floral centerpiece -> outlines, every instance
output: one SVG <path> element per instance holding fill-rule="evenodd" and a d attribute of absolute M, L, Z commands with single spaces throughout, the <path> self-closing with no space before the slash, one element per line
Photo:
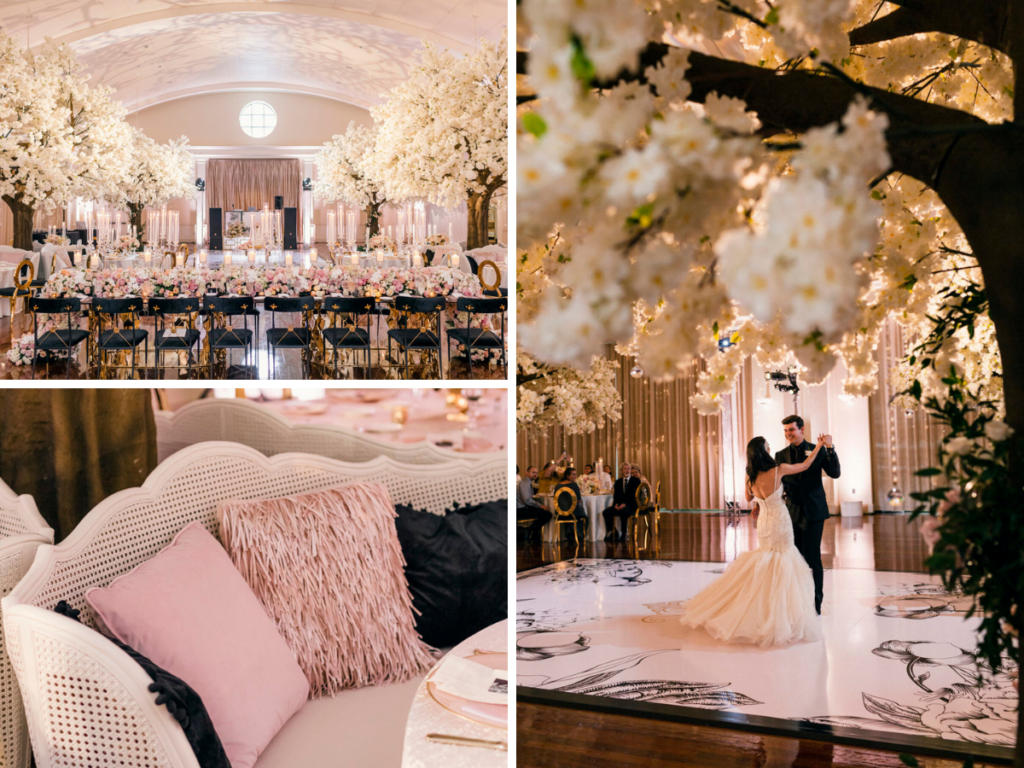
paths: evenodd
<path fill-rule="evenodd" d="M 18 338 L 12 339 L 11 349 L 6 354 L 8 360 L 15 366 L 22 366 L 31 364 L 34 350 L 34 335 L 31 333 L 27 333 Z"/>
<path fill-rule="evenodd" d="M 48 244 L 62 246 L 70 245 L 70 238 L 55 234 L 49 234 L 45 239 L 45 243 Z"/>
<path fill-rule="evenodd" d="M 426 240 L 426 244 L 430 246 L 441 246 L 450 244 L 449 237 L 445 234 L 440 233 L 429 236 Z"/>
<path fill-rule="evenodd" d="M 243 237 L 249 232 L 248 228 L 242 222 L 234 222 L 228 226 L 225 233 L 227 237 L 232 238 Z"/>
<path fill-rule="evenodd" d="M 121 252 L 135 252 L 139 250 L 140 246 L 139 240 L 131 235 L 122 235 L 117 242 L 117 250 Z"/>
<path fill-rule="evenodd" d="M 578 478 L 577 483 L 583 495 L 592 495 L 599 494 L 601 491 L 600 485 L 595 477 L 591 475 L 584 475 Z"/>
<path fill-rule="evenodd" d="M 388 251 L 397 251 L 397 245 L 393 239 L 383 234 L 378 234 L 370 239 L 369 246 L 371 250 L 382 249 Z"/>

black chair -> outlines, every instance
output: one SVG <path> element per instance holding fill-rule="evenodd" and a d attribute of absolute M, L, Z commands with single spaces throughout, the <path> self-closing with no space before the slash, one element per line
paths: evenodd
<path fill-rule="evenodd" d="M 131 351 L 132 358 L 131 371 L 134 380 L 137 368 L 137 350 L 140 345 L 144 345 L 144 365 L 148 355 L 148 331 L 140 327 L 140 313 L 143 307 L 143 299 L 137 298 L 94 298 L 92 308 L 99 321 L 100 332 L 98 337 L 97 350 L 99 354 L 98 366 L 100 378 L 103 378 L 106 369 L 115 369 L 128 366 L 107 365 L 107 357 L 110 352 L 118 353 Z"/>
<path fill-rule="evenodd" d="M 149 300 L 149 313 L 156 318 L 155 345 L 157 379 L 162 378 L 164 352 L 187 352 L 186 365 L 168 366 L 180 371 L 183 366 L 187 371 L 187 377 L 191 378 L 193 362 L 193 348 L 199 343 L 200 333 L 195 327 L 195 318 L 200 310 L 200 301 L 198 297 L 182 297 L 174 298 L 156 297 Z"/>
<path fill-rule="evenodd" d="M 479 269 L 479 264 L 473 256 L 467 253 L 463 256 L 468 259 L 471 269 L 473 275 L 478 275 Z"/>
<path fill-rule="evenodd" d="M 443 349 L 440 342 L 441 328 L 441 314 L 447 302 L 442 296 L 433 298 L 396 296 L 394 307 L 400 314 L 398 321 L 399 327 L 388 331 L 388 357 L 391 359 L 392 341 L 398 344 L 400 350 L 404 351 L 405 358 L 406 380 L 410 377 L 409 349 L 425 353 L 436 350 L 438 357 L 438 378 L 443 378 Z M 427 316 L 427 327 L 408 327 L 412 314 L 422 314 Z"/>
<path fill-rule="evenodd" d="M 473 351 L 478 350 L 486 350 L 489 358 L 491 350 L 498 350 L 503 368 L 505 378 L 507 378 L 507 363 L 505 347 L 505 318 L 508 302 L 507 298 L 477 298 L 459 297 L 456 304 L 457 312 L 466 312 L 466 327 L 449 329 L 447 334 L 449 345 L 454 341 L 465 349 L 469 370 L 469 377 L 473 379 Z M 500 336 L 494 331 L 471 327 L 472 317 L 480 315 L 500 315 Z M 449 348 L 449 362 L 452 356 Z"/>
<path fill-rule="evenodd" d="M 290 297 L 273 296 L 265 298 L 264 309 L 270 313 L 272 326 L 266 333 L 271 362 L 271 378 L 276 378 L 276 352 L 278 348 L 302 349 L 302 379 L 308 378 L 310 358 L 309 354 L 311 333 L 303 317 L 303 325 L 298 327 L 290 325 L 280 328 L 276 326 L 276 318 L 278 313 L 312 312 L 315 308 L 315 299 L 311 296 Z"/>
<path fill-rule="evenodd" d="M 0 288 L 0 297 L 10 298 L 11 334 L 13 344 L 14 327 L 13 322 L 16 309 L 17 299 L 29 299 L 33 293 L 32 285 L 34 273 L 34 268 L 30 259 L 23 259 L 16 267 L 13 277 L 14 286 Z"/>
<path fill-rule="evenodd" d="M 340 349 L 364 350 L 367 369 L 366 378 L 373 379 L 372 361 L 371 324 L 375 314 L 376 299 L 369 297 L 358 298 L 340 297 L 326 297 L 323 301 L 322 309 L 324 313 L 334 313 L 330 327 L 324 328 L 322 334 L 325 344 L 330 344 L 334 349 L 334 377 L 337 378 L 338 368 L 338 354 Z M 352 316 L 348 322 L 339 327 L 339 321 L 342 312 Z M 360 321 L 365 316 L 366 325 L 365 329 L 359 327 Z"/>
<path fill-rule="evenodd" d="M 85 340 L 88 360 L 88 347 L 89 331 L 78 327 L 78 319 L 81 314 L 81 298 L 59 298 L 53 299 L 29 298 L 28 309 L 33 314 L 34 348 L 32 363 L 32 378 L 34 379 L 37 358 L 43 353 L 51 354 L 60 352 L 66 354 L 66 378 L 70 378 L 71 357 L 74 349 Z M 38 314 L 57 315 L 66 314 L 67 328 L 52 328 L 39 335 Z M 88 362 L 82 366 L 88 376 Z"/>
<path fill-rule="evenodd" d="M 213 377 L 214 351 L 225 350 L 230 363 L 230 351 L 234 349 L 244 349 L 244 360 L 248 360 L 253 348 L 254 332 L 248 328 L 248 319 L 254 311 L 255 303 L 252 297 L 219 297 L 205 296 L 204 301 L 204 311 L 214 317 L 214 326 L 210 331 L 208 337 L 211 349 L 210 362 L 210 377 Z M 231 318 L 239 316 L 243 317 L 243 328 L 238 328 L 231 326 Z M 246 378 L 250 378 L 254 365 L 246 365 Z M 219 315 L 223 324 L 216 323 Z M 226 365 L 225 375 L 231 366 Z"/>

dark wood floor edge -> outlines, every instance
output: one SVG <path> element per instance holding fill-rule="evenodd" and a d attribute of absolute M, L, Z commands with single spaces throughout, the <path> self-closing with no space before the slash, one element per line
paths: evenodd
<path fill-rule="evenodd" d="M 516 703 L 538 704 L 584 710 L 593 712 L 641 717 L 685 724 L 737 730 L 771 736 L 826 742 L 838 745 L 896 752 L 905 752 L 920 756 L 962 761 L 968 757 L 996 765 L 1013 765 L 1014 749 L 1007 747 L 875 731 L 869 738 L 860 729 L 819 725 L 785 719 L 710 710 L 674 705 L 667 705 L 553 691 L 516 686 Z"/>

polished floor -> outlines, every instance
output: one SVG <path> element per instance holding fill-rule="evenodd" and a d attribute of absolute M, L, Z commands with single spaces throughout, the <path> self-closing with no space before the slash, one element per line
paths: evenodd
<path fill-rule="evenodd" d="M 643 749 L 633 740 L 623 750 L 644 749 L 671 762 L 690 737 L 662 738 L 681 723 L 652 725 L 644 717 L 696 716 L 686 727 L 705 731 L 706 744 L 692 754 L 732 754 L 722 762 L 691 757 L 677 764 L 744 764 L 754 749 L 755 765 L 845 765 L 849 748 L 879 750 L 879 766 L 900 751 L 947 754 L 950 750 L 1004 762 L 1015 740 L 1017 696 L 1005 674 L 978 684 L 971 650 L 975 647 L 977 619 L 965 620 L 966 602 L 923 573 L 925 549 L 916 525 L 908 525 L 908 515 L 884 515 L 828 520 L 822 546 L 825 568 L 824 641 L 771 649 L 719 644 L 703 631 L 684 628 L 677 620 L 683 603 L 716 578 L 739 553 L 758 546 L 750 515 L 676 513 L 662 515 L 659 541 L 610 543 L 519 545 L 517 555 L 518 685 L 530 694 L 526 705 L 558 712 L 576 727 L 572 748 L 547 743 L 551 735 L 528 734 L 532 709 L 520 710 L 520 765 L 632 765 L 627 756 L 609 740 L 604 718 L 626 718 L 639 732 L 661 729 Z M 760 755 L 751 744 L 736 749 L 725 723 L 762 731 L 758 738 L 789 737 L 793 745 Z M 576 756 L 561 763 L 545 762 L 542 753 L 564 748 Z M 596 702 L 598 712 L 560 710 Z M 582 718 L 596 725 L 603 734 L 587 734 Z M 837 742 L 826 753 L 817 740 Z M 817 756 L 810 762 L 799 762 L 797 753 Z M 620 762 L 604 762 L 613 753 Z"/>

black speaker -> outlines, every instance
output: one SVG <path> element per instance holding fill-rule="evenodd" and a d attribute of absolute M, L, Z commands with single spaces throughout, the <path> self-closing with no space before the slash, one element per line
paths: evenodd
<path fill-rule="evenodd" d="M 283 201 L 283 196 L 274 196 L 274 210 L 281 210 L 284 208 Z"/>
<path fill-rule="evenodd" d="M 298 250 L 297 235 L 297 208 L 289 207 L 291 208 L 284 208 L 283 221 L 283 246 L 284 250 Z"/>
<path fill-rule="evenodd" d="M 209 246 L 210 250 L 223 250 L 222 208 L 209 208 Z"/>

